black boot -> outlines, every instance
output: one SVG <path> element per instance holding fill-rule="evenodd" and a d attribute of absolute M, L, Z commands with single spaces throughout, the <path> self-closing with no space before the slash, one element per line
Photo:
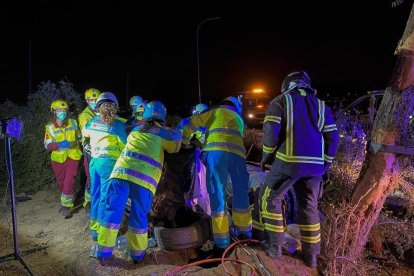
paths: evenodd
<path fill-rule="evenodd" d="M 262 244 L 261 245 L 266 254 L 270 257 L 275 259 L 279 259 L 282 258 L 282 246 L 278 245 L 272 245 L 267 242 L 268 241 L 264 241 L 260 243 Z"/>
<path fill-rule="evenodd" d="M 312 255 L 304 254 L 303 257 L 303 259 L 306 265 L 311 268 L 316 268 L 317 266 L 317 255 Z"/>
<path fill-rule="evenodd" d="M 72 216 L 71 211 L 72 210 L 68 207 L 63 207 L 62 214 L 66 220 L 67 219 L 70 218 Z"/>

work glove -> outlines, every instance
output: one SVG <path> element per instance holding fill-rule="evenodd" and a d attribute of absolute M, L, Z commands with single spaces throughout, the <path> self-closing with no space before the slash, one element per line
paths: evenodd
<path fill-rule="evenodd" d="M 66 149 L 70 148 L 70 142 L 67 140 L 65 140 L 58 143 L 59 148 L 63 148 Z"/>

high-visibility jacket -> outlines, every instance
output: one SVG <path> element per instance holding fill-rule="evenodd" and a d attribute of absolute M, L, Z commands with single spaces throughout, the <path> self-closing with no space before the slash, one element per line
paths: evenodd
<path fill-rule="evenodd" d="M 66 140 L 70 142 L 70 148 L 59 148 L 55 150 L 52 150 L 51 156 L 51 160 L 60 163 L 64 163 L 67 157 L 68 157 L 74 160 L 80 160 L 82 153 L 80 149 L 79 140 L 81 136 L 76 120 L 72 119 L 67 119 L 66 123 L 61 127 L 53 122 L 47 124 L 45 128 L 44 146 L 48 150 L 48 145 L 52 143 L 58 143 Z"/>
<path fill-rule="evenodd" d="M 275 161 L 278 165 L 278 168 L 286 174 L 292 176 L 315 176 L 324 174 L 332 162 L 336 151 L 339 136 L 335 122 L 332 116 L 330 108 L 324 102 L 302 89 L 296 89 L 291 92 L 283 94 L 277 97 L 271 102 L 266 114 L 263 127 L 264 132 L 263 139 L 263 154 L 264 158 L 270 154 L 276 153 Z"/>
<path fill-rule="evenodd" d="M 89 139 L 89 143 L 91 146 L 91 156 L 94 158 L 105 158 L 112 159 L 116 160 L 125 146 L 127 136 L 125 128 L 125 124 L 118 120 L 114 120 L 112 124 L 108 125 L 104 123 L 99 115 L 95 115 L 86 125 L 82 132 L 83 138 Z"/>
<path fill-rule="evenodd" d="M 81 131 L 82 131 L 87 123 L 95 116 L 95 112 L 88 106 L 81 112 L 78 117 L 79 127 Z"/>
<path fill-rule="evenodd" d="M 206 128 L 202 127 L 195 132 L 196 133 L 191 134 L 196 136 L 195 137 L 199 142 L 204 143 L 205 141 L 205 134 Z M 191 117 L 187 117 L 187 118 L 182 119 L 176 128 L 178 130 L 182 133 L 183 133 L 184 127 L 188 125 L 191 119 Z"/>
<path fill-rule="evenodd" d="M 234 153 L 244 158 L 246 157 L 243 139 L 244 123 L 242 117 L 239 115 L 234 107 L 226 105 L 222 105 L 208 109 L 197 115 L 192 116 L 189 123 L 184 127 L 183 134 L 183 143 L 188 142 L 192 135 L 200 129 L 205 128 L 205 140 L 203 146 L 203 151 L 212 151 L 216 150 Z"/>
<path fill-rule="evenodd" d="M 126 145 L 118 159 L 111 174 L 110 178 L 116 178 L 126 180 L 132 182 L 150 190 L 154 195 L 159 181 L 161 177 L 164 159 L 164 150 L 170 153 L 175 153 L 179 151 L 181 144 L 181 134 L 176 130 L 165 128 L 158 124 L 147 129 L 143 129 L 144 124 L 134 128 L 128 136 Z"/>

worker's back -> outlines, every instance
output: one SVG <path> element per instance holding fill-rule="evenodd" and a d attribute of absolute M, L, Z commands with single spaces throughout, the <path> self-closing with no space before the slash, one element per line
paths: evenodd
<path fill-rule="evenodd" d="M 306 176 L 321 175 L 324 173 L 324 157 L 325 151 L 323 131 L 324 127 L 334 123 L 330 110 L 325 103 L 303 89 L 296 89 L 278 97 L 272 101 L 267 112 L 267 116 L 280 118 L 280 128 L 276 156 L 276 162 L 290 175 L 302 175 Z M 264 136 L 264 144 L 272 144 L 267 140 L 275 138 Z M 265 124 L 264 128 L 272 126 Z"/>

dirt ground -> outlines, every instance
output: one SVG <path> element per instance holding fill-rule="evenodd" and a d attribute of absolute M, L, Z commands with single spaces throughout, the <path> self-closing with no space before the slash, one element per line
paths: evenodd
<path fill-rule="evenodd" d="M 184 252 L 170 252 L 154 248 L 150 249 L 143 263 L 135 265 L 119 250 L 114 251 L 114 258 L 110 261 L 103 264 L 88 255 L 93 242 L 89 235 L 88 226 L 88 217 L 81 206 L 75 210 L 72 218 L 66 220 L 58 213 L 59 205 L 59 193 L 55 190 L 48 190 L 29 196 L 33 199 L 17 203 L 18 238 L 24 261 L 35 275 L 164 275 L 170 270 L 188 263 L 188 254 Z M 318 271 L 309 269 L 299 260 L 285 255 L 281 261 L 270 260 L 259 247 L 254 247 L 268 269 L 275 275 L 318 275 Z M 0 257 L 14 252 L 12 229 L 12 221 L 10 208 L 5 209 L 4 198 L 0 210 Z M 250 275 L 248 267 L 226 262 L 226 268 L 220 266 L 208 269 L 197 267 L 190 268 L 175 275 L 225 275 L 225 268 L 233 275 Z M 18 260 L 10 260 L 0 264 L 0 275 L 29 275 Z M 242 249 L 238 247 L 230 257 L 236 257 L 247 262 L 253 263 Z M 413 275 L 406 271 L 401 271 L 397 275 Z"/>

